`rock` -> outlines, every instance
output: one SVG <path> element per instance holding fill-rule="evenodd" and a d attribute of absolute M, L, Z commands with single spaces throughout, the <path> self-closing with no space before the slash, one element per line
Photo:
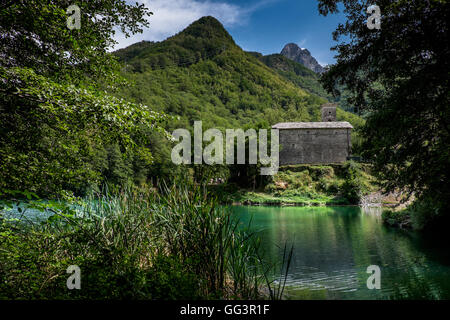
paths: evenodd
<path fill-rule="evenodd" d="M 320 74 L 324 72 L 325 70 L 317 61 L 311 54 L 307 49 L 301 49 L 298 45 L 293 43 L 290 43 L 285 46 L 281 52 L 281 54 L 290 59 L 296 62 L 300 63 L 308 68 L 313 71 Z"/>
<path fill-rule="evenodd" d="M 277 189 L 279 189 L 286 190 L 288 186 L 288 183 L 286 182 L 281 181 L 277 181 L 278 182 L 275 182 L 276 187 L 277 185 Z"/>

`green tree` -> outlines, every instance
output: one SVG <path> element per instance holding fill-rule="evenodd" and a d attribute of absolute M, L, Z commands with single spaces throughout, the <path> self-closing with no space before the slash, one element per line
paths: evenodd
<path fill-rule="evenodd" d="M 105 77 L 110 81 L 115 78 L 118 65 L 112 55 L 108 51 L 116 42 L 113 38 L 116 29 L 123 31 L 126 36 L 142 31 L 142 27 L 149 27 L 147 17 L 152 14 L 143 4 L 130 5 L 124 0 L 88 0 L 76 1 L 81 13 L 81 29 L 70 30 L 67 26 L 68 15 L 65 10 L 75 2 L 66 0 L 17 0 L 13 1 L 3 1 L 0 7 L 0 32 L 2 36 L 0 40 L 0 62 L 3 67 L 24 67 L 32 69 L 38 74 L 76 83 L 86 80 L 86 76 L 95 77 Z M 96 85 L 94 80 L 90 85 Z"/>
<path fill-rule="evenodd" d="M 78 1 L 81 12 L 81 30 L 68 30 L 66 22 L 67 17 L 66 10 L 71 1 L 4 1 L 0 6 L 0 122 L 0 188 L 34 191 L 47 196 L 66 190 L 81 192 L 91 185 L 101 182 L 101 159 L 97 159 L 108 146 L 118 144 L 124 151 L 136 154 L 148 163 L 152 161 L 148 131 L 164 131 L 160 125 L 166 116 L 151 110 L 146 106 L 110 96 L 101 89 L 107 85 L 111 89 L 121 83 L 115 57 L 108 52 L 114 42 L 112 37 L 117 27 L 127 34 L 138 32 L 148 24 L 146 17 L 151 13 L 142 5 L 130 5 L 120 0 L 94 1 Z"/>
<path fill-rule="evenodd" d="M 337 61 L 323 77 L 322 82 L 329 91 L 338 94 L 336 87 L 343 85 L 350 90 L 352 103 L 368 115 L 363 133 L 366 137 L 364 145 L 365 156 L 374 162 L 376 170 L 388 192 L 400 188 L 413 192 L 420 199 L 431 197 L 439 215 L 447 211 L 450 194 L 450 136 L 449 40 L 450 2 L 439 0 L 380 0 L 376 2 L 382 13 L 380 30 L 367 28 L 366 22 L 369 15 L 366 11 L 370 4 L 366 1 L 348 0 L 343 1 L 329 0 L 319 0 L 319 12 L 324 15 L 337 12 L 342 7 L 347 17 L 346 23 L 338 26 L 333 36 L 340 43 L 333 49 L 338 52 Z"/>

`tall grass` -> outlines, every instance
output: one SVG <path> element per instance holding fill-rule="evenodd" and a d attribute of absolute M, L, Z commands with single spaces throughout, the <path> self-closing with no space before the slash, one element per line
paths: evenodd
<path fill-rule="evenodd" d="M 216 200 L 208 197 L 205 189 L 199 186 L 170 186 L 164 185 L 159 192 L 138 192 L 130 190 L 114 196 L 107 193 L 93 195 L 75 204 L 32 204 L 32 208 L 39 208 L 52 215 L 41 223 L 13 224 L 3 221 L 0 232 L 5 236 L 0 241 L 0 276 L 7 280 L 0 283 L 1 298 L 115 299 L 119 298 L 134 299 L 254 299 L 265 298 L 262 288 L 271 284 L 267 271 L 262 269 L 261 250 L 257 235 L 234 218 L 230 209 L 219 205 Z M 82 290 L 67 291 L 65 269 L 72 264 L 80 266 L 82 273 Z M 282 297 L 273 293 L 278 291 L 270 289 L 270 298 Z"/>
<path fill-rule="evenodd" d="M 258 277 L 253 264 L 258 248 L 254 239 L 254 234 L 240 228 L 239 221 L 233 217 L 230 209 L 218 205 L 214 199 L 208 199 L 206 191 L 200 187 L 180 188 L 174 186 L 170 188 L 166 186 L 162 191 L 163 195 L 153 201 L 153 209 L 155 226 L 161 236 L 162 250 L 170 255 L 179 257 L 182 263 L 189 264 L 192 272 L 198 275 L 203 275 L 203 293 L 207 296 L 253 298 L 258 297 Z"/>
<path fill-rule="evenodd" d="M 287 280 L 289 269 L 292 261 L 293 255 L 293 244 L 289 250 L 286 242 L 283 249 L 283 257 L 280 264 L 279 262 L 271 263 L 267 261 L 261 256 L 258 253 L 258 260 L 261 266 L 263 266 L 262 271 L 262 275 L 271 300 L 282 300 L 284 296 L 284 292 Z M 276 273 L 277 268 L 279 265 L 279 274 Z"/>

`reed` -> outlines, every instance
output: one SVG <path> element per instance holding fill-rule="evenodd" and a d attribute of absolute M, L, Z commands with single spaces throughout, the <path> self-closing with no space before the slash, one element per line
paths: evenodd
<path fill-rule="evenodd" d="M 122 298 L 131 299 L 248 299 L 281 298 L 285 282 L 273 290 L 268 270 L 260 258 L 262 253 L 257 233 L 250 231 L 250 225 L 244 226 L 233 216 L 230 208 L 219 205 L 218 200 L 208 194 L 206 188 L 198 185 L 169 185 L 163 184 L 159 192 L 147 192 L 127 190 L 119 194 L 112 195 L 105 191 L 77 202 L 29 203 L 29 207 L 46 211 L 48 218 L 40 222 L 24 221 L 12 224 L 2 221 L 1 231 L 9 236 L 7 241 L 0 241 L 2 276 L 9 280 L 0 285 L 7 298 L 112 299 Z M 79 265 L 83 274 L 83 289 L 78 292 L 70 292 L 64 288 L 66 276 L 64 269 L 73 264 Z M 21 268 L 35 271 L 31 272 L 14 272 Z M 264 292 L 265 286 L 269 287 L 269 297 Z"/>

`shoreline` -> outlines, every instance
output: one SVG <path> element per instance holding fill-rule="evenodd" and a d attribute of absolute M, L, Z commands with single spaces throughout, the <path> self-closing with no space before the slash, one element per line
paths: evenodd
<path fill-rule="evenodd" d="M 241 192 L 239 197 L 233 197 L 236 199 L 230 199 L 224 204 L 235 206 L 257 206 L 280 207 L 365 207 L 398 210 L 402 209 L 412 202 L 411 201 L 405 202 L 403 201 L 404 195 L 400 193 L 394 193 L 384 194 L 378 190 L 365 195 L 361 196 L 359 203 L 351 203 L 349 202 L 338 194 L 326 196 L 329 198 L 309 198 L 305 197 L 300 199 L 293 197 L 285 196 L 278 199 L 269 193 L 262 192 L 254 193 L 246 191 Z"/>
<path fill-rule="evenodd" d="M 297 202 L 293 203 L 285 202 L 261 202 L 246 201 L 242 202 L 234 202 L 230 205 L 235 206 L 257 206 L 280 207 L 358 207 L 361 205 L 349 204 L 344 204 L 322 203 L 303 203 Z"/>
<path fill-rule="evenodd" d="M 396 206 L 398 204 L 391 204 L 393 203 L 385 204 L 376 203 L 368 204 L 367 203 L 361 204 L 347 204 L 325 203 L 315 203 L 293 202 L 259 202 L 251 201 L 247 200 L 242 202 L 239 201 L 235 201 L 227 205 L 236 206 L 256 206 L 279 207 L 360 207 L 377 208 L 386 209 L 391 208 Z"/>

